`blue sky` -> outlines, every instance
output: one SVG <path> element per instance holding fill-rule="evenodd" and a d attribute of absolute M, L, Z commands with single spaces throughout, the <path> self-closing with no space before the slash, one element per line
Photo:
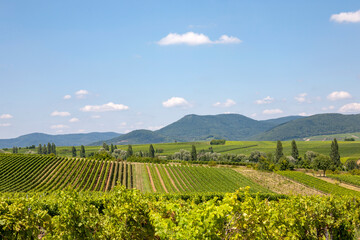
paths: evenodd
<path fill-rule="evenodd" d="M 255 119 L 267 119 L 290 115 L 309 115 L 328 112 L 339 112 L 347 114 L 360 113 L 360 1 L 210 1 L 0 1 L 0 138 L 7 138 L 33 132 L 43 132 L 52 134 L 103 131 L 127 132 L 136 129 L 157 129 L 179 119 L 187 114 L 202 114 L 239 113 Z"/>

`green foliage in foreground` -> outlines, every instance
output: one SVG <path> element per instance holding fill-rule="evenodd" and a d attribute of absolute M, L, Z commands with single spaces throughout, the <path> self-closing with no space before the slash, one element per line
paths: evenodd
<path fill-rule="evenodd" d="M 62 191 L 48 195 L 35 195 L 4 194 L 0 195 L 0 239 L 157 239 L 326 239 L 353 239 L 360 222 L 360 199 L 348 197 L 314 197 L 294 196 L 271 201 L 250 195 L 247 190 L 241 190 L 234 193 L 225 194 L 221 200 L 216 197 L 205 201 L 197 202 L 190 199 L 186 201 L 179 198 L 152 198 L 142 194 L 135 190 L 127 190 L 121 186 L 106 194 L 80 193 L 73 190 Z"/>

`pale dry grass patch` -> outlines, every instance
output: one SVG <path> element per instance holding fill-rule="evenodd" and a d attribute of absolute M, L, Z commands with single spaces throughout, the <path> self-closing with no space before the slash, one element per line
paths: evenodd
<path fill-rule="evenodd" d="M 235 170 L 247 177 L 253 181 L 272 191 L 276 193 L 290 195 L 323 195 L 322 193 L 316 190 L 303 185 L 286 178 L 273 172 L 268 172 L 251 169 L 244 167 L 233 168 Z"/>

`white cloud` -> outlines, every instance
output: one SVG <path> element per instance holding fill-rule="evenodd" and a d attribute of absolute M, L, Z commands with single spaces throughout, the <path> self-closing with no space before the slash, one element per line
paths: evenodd
<path fill-rule="evenodd" d="M 92 116 L 91 117 L 91 118 L 96 119 L 98 119 L 102 117 L 99 115 L 94 115 Z"/>
<path fill-rule="evenodd" d="M 297 115 L 302 116 L 308 116 L 310 115 L 305 112 L 302 112 Z"/>
<path fill-rule="evenodd" d="M 68 121 L 72 123 L 79 122 L 79 119 L 77 118 L 72 118 Z"/>
<path fill-rule="evenodd" d="M 257 104 L 268 104 L 273 102 L 274 100 L 272 97 L 268 96 L 263 99 L 257 100 L 254 102 Z"/>
<path fill-rule="evenodd" d="M 158 130 L 164 127 L 165 126 L 160 125 L 162 126 L 150 126 L 146 129 L 153 131 Z"/>
<path fill-rule="evenodd" d="M 327 99 L 333 101 L 339 100 L 352 98 L 351 94 L 347 92 L 343 91 L 337 91 L 333 92 L 327 96 Z"/>
<path fill-rule="evenodd" d="M 59 125 L 53 125 L 49 127 L 52 129 L 61 129 L 70 128 L 66 125 L 58 124 Z"/>
<path fill-rule="evenodd" d="M 13 116 L 9 114 L 2 114 L 1 116 L 0 114 L 0 119 L 9 119 L 13 118 Z"/>
<path fill-rule="evenodd" d="M 177 45 L 182 44 L 196 46 L 194 45 L 213 44 L 228 44 L 241 43 L 241 40 L 235 37 L 231 36 L 223 35 L 217 40 L 213 41 L 207 36 L 201 33 L 187 32 L 188 33 L 180 34 L 174 33 L 170 33 L 159 41 L 157 43 L 160 45 Z"/>
<path fill-rule="evenodd" d="M 332 105 L 328 107 L 323 107 L 322 110 L 325 111 L 331 110 L 335 109 L 335 106 Z"/>
<path fill-rule="evenodd" d="M 212 105 L 215 107 L 230 107 L 236 104 L 236 103 L 235 101 L 231 99 L 227 99 L 224 103 L 218 102 L 217 102 L 214 104 Z"/>
<path fill-rule="evenodd" d="M 232 36 L 222 35 L 218 40 L 214 41 L 214 43 L 219 44 L 237 44 L 242 42 L 241 40 L 237 38 Z"/>
<path fill-rule="evenodd" d="M 339 109 L 339 112 L 345 113 L 348 112 L 360 112 L 360 103 L 350 103 L 348 104 L 347 104 L 343 106 Z"/>
<path fill-rule="evenodd" d="M 83 98 L 90 93 L 86 90 L 80 90 L 75 93 L 75 95 L 79 98 Z"/>
<path fill-rule="evenodd" d="M 87 105 L 79 110 L 86 112 L 100 112 L 115 111 L 128 110 L 129 108 L 128 106 L 121 104 L 116 104 L 112 102 L 109 102 L 109 103 L 101 105 Z"/>
<path fill-rule="evenodd" d="M 66 100 L 71 99 L 71 95 L 66 95 L 62 98 Z"/>
<path fill-rule="evenodd" d="M 84 133 L 86 131 L 84 129 L 80 129 L 76 132 L 80 133 Z"/>
<path fill-rule="evenodd" d="M 51 116 L 57 116 L 64 117 L 72 115 L 68 112 L 63 112 L 55 111 L 51 113 Z"/>
<path fill-rule="evenodd" d="M 263 114 L 269 115 L 276 114 L 280 114 L 284 112 L 280 109 L 267 109 L 263 111 Z"/>
<path fill-rule="evenodd" d="M 306 102 L 310 103 L 310 101 L 306 99 L 306 98 L 308 94 L 306 93 L 302 93 L 297 96 L 293 98 L 295 99 L 295 100 L 300 103 Z"/>
<path fill-rule="evenodd" d="M 250 115 L 252 118 L 256 117 L 257 115 L 257 113 L 254 113 Z"/>
<path fill-rule="evenodd" d="M 179 97 L 173 97 L 167 100 L 162 103 L 163 107 L 169 108 L 174 107 L 189 107 L 191 106 L 189 102 L 183 98 Z"/>
<path fill-rule="evenodd" d="M 9 123 L 0 123 L 0 127 L 8 127 L 12 125 Z"/>
<path fill-rule="evenodd" d="M 355 12 L 342 12 L 338 14 L 335 14 L 331 15 L 330 20 L 333 21 L 340 23 L 348 22 L 351 23 L 355 23 L 360 22 L 360 10 L 359 10 Z"/>

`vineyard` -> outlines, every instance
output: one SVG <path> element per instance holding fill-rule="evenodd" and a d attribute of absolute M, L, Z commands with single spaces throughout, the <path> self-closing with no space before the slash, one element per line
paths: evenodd
<path fill-rule="evenodd" d="M 360 176 L 358 175 L 340 174 L 328 174 L 327 177 L 329 177 L 333 179 L 335 179 L 341 182 L 345 182 L 345 183 L 359 187 L 360 187 Z"/>
<path fill-rule="evenodd" d="M 327 182 L 312 176 L 310 176 L 302 172 L 290 171 L 280 171 L 282 172 L 278 172 L 278 173 L 295 181 L 303 184 L 307 186 L 318 190 L 325 193 L 342 196 L 353 196 L 360 197 L 360 192 L 352 190 L 330 183 Z"/>
<path fill-rule="evenodd" d="M 131 163 L 112 161 L 54 157 L 43 155 L 26 155 L 6 154 L 0 156 L 0 192 L 8 192 L 51 191 L 64 189 L 70 187 L 78 191 L 108 191 L 113 188 L 119 183 L 129 189 L 136 188 L 143 192 L 166 193 L 184 193 L 207 192 L 232 192 L 241 187 L 250 186 L 252 192 L 270 193 L 271 191 L 253 182 L 234 170 L 229 168 L 218 168 L 199 166 L 189 166 L 135 163 Z"/>

